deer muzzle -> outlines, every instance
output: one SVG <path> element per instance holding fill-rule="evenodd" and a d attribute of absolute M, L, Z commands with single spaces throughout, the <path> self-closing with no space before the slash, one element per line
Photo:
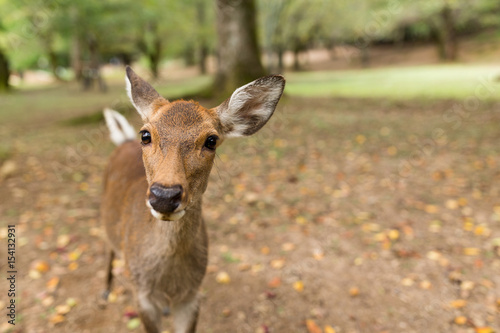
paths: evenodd
<path fill-rule="evenodd" d="M 179 209 L 182 203 L 183 189 L 181 185 L 176 185 L 167 187 L 155 182 L 150 188 L 148 201 L 148 205 L 152 210 L 152 214 L 156 217 L 162 220 L 176 220 L 183 216 L 184 210 Z"/>

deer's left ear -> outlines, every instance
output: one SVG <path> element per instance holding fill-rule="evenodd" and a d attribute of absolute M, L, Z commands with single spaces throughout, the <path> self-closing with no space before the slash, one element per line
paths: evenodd
<path fill-rule="evenodd" d="M 253 134 L 263 127 L 272 115 L 283 92 L 285 84 L 285 79 L 279 75 L 273 75 L 260 78 L 250 83 L 235 90 L 231 97 L 224 102 L 216 109 L 221 123 L 224 137 L 230 137 L 247 136 Z"/>

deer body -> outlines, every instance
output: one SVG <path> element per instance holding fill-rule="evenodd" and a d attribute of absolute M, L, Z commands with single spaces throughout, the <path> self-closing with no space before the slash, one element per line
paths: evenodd
<path fill-rule="evenodd" d="M 140 143 L 134 140 L 134 131 L 122 116 L 115 111 L 105 110 L 105 116 L 113 142 L 119 146 L 111 156 L 105 175 L 104 197 L 101 206 L 101 217 L 111 249 L 108 276 L 108 292 L 111 284 L 111 263 L 115 253 L 123 257 L 125 262 L 125 274 L 132 283 L 134 295 L 145 330 L 149 333 L 160 332 L 162 308 L 169 305 L 173 314 L 176 333 L 195 332 L 198 313 L 198 290 L 206 271 L 208 250 L 207 234 L 201 212 L 202 195 L 206 189 L 215 154 L 215 150 L 226 137 L 251 135 L 265 124 L 272 114 L 283 90 L 284 80 L 279 76 L 265 77 L 236 90 L 232 97 L 215 109 L 206 109 L 191 101 L 168 102 L 128 67 L 126 80 L 131 100 L 144 121 Z"/>

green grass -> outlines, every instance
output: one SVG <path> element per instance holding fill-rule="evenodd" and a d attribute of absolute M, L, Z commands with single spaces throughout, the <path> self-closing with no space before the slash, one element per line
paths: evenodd
<path fill-rule="evenodd" d="M 483 94 L 490 100 L 500 99 L 500 83 L 495 80 L 500 76 L 500 66 L 486 65 L 446 64 L 441 65 L 383 68 L 372 69 L 290 73 L 286 75 L 287 79 L 286 92 L 292 95 L 308 97 L 346 97 L 369 98 L 410 99 L 422 98 L 427 99 L 463 99 L 476 94 L 483 81 L 489 81 L 491 91 Z M 483 93 L 484 89 L 478 92 Z"/>
<path fill-rule="evenodd" d="M 90 113 L 100 113 L 104 107 L 112 107 L 120 109 L 132 107 L 126 94 L 124 80 L 109 79 L 108 84 L 108 90 L 105 94 L 95 90 L 85 92 L 74 82 L 43 88 L 18 89 L 9 94 L 0 95 L 0 122 L 18 121 L 38 121 L 38 117 L 47 118 L 56 118 L 62 122 L 71 121 L 72 117 L 77 117 L 76 123 L 82 123 L 93 122 L 86 118 Z M 153 86 L 164 96 L 169 99 L 175 99 L 187 96 L 191 96 L 204 89 L 211 83 L 211 78 L 207 75 L 180 80 L 161 81 Z"/>

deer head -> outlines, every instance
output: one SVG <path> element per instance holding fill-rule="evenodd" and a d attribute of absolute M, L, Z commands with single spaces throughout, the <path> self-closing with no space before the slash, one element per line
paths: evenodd
<path fill-rule="evenodd" d="M 147 194 L 146 203 L 154 217 L 161 220 L 176 221 L 183 217 L 186 210 L 199 201 L 207 186 L 217 147 L 227 138 L 251 135 L 263 127 L 272 115 L 284 89 L 285 81 L 282 76 L 269 76 L 261 78 L 237 89 L 231 97 L 215 108 L 207 109 L 195 102 L 182 100 L 170 102 L 161 96 L 153 87 L 138 76 L 131 68 L 127 66 L 126 73 L 127 94 L 144 122 L 140 132 L 142 145 L 142 156 L 149 186 Z"/>

